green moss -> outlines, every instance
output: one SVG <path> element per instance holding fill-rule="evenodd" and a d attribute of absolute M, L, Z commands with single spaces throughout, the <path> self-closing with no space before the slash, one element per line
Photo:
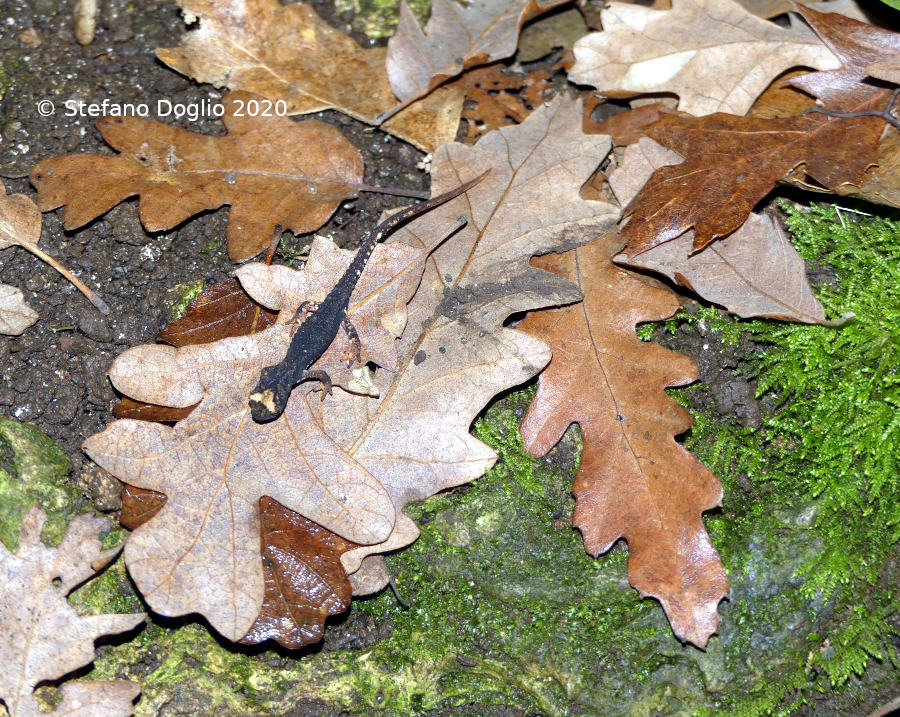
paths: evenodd
<path fill-rule="evenodd" d="M 399 0 L 335 0 L 335 9 L 338 13 L 349 12 L 353 14 L 352 26 L 355 31 L 363 33 L 374 40 L 391 37 L 397 25 L 400 4 Z M 410 7 L 420 24 L 424 25 L 428 18 L 430 9 L 430 0 L 409 0 Z"/>
<path fill-rule="evenodd" d="M 18 545 L 19 525 L 26 510 L 35 504 L 41 506 L 49 516 L 42 535 L 47 544 L 56 545 L 62 537 L 66 521 L 73 516 L 78 494 L 76 490 L 61 481 L 71 470 L 70 461 L 54 442 L 36 426 L 0 416 L 0 540 L 10 550 L 15 551 Z"/>
<path fill-rule="evenodd" d="M 168 291 L 176 297 L 173 302 L 170 309 L 170 320 L 176 320 L 184 316 L 190 302 L 200 294 L 207 288 L 205 283 L 202 279 L 198 279 L 182 284 L 177 285 Z"/>
<path fill-rule="evenodd" d="M 220 236 L 216 235 L 200 250 L 202 254 L 206 255 L 211 254 L 219 249 L 224 245 L 224 241 Z"/>

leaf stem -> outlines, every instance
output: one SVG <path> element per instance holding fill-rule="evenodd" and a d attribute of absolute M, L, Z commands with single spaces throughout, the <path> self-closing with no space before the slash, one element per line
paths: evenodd
<path fill-rule="evenodd" d="M 101 297 L 77 278 L 67 269 L 55 259 L 38 248 L 36 245 L 23 242 L 16 243 L 26 249 L 58 271 L 64 277 L 83 293 L 86 298 L 104 315 L 109 315 L 111 310 Z"/>

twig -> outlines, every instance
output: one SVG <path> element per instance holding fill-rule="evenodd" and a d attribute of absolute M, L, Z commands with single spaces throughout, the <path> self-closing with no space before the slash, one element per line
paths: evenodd
<path fill-rule="evenodd" d="M 900 87 L 893 92 L 885 110 L 864 110 L 852 112 L 840 112 L 821 107 L 817 105 L 808 108 L 802 114 L 817 113 L 836 118 L 852 118 L 864 116 L 871 116 L 878 117 L 900 130 L 900 119 L 893 115 L 891 111 L 900 93 Z"/>
<path fill-rule="evenodd" d="M 81 291 L 90 302 L 104 315 L 109 315 L 111 310 L 101 297 L 77 278 L 67 269 L 52 257 L 45 253 L 33 244 L 21 242 L 17 242 L 17 245 L 22 247 L 29 251 L 55 269 Z"/>

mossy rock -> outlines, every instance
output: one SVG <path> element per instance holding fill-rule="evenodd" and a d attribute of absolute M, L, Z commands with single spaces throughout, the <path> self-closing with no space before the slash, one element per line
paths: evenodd
<path fill-rule="evenodd" d="M 46 544 L 55 545 L 61 539 L 66 523 L 74 514 L 75 506 L 79 496 L 77 491 L 62 481 L 71 469 L 71 462 L 56 444 L 34 424 L 18 422 L 0 415 L 0 539 L 9 550 L 15 551 L 18 545 L 20 522 L 26 510 L 34 505 L 39 505 L 49 515 L 42 536 Z"/>

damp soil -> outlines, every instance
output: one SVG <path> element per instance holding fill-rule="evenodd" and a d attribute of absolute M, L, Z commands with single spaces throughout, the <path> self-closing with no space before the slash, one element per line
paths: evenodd
<path fill-rule="evenodd" d="M 92 464 L 80 450 L 81 442 L 113 420 L 111 408 L 118 399 L 105 374 L 113 358 L 131 346 L 154 342 L 160 329 L 170 320 L 172 308 L 191 282 L 214 283 L 231 275 L 234 268 L 223 248 L 228 208 L 206 212 L 169 231 L 148 235 L 139 222 L 137 200 L 132 198 L 77 231 L 64 231 L 61 209 L 44 214 L 41 247 L 100 293 L 113 311 L 106 318 L 54 270 L 19 247 L 0 252 L 0 282 L 22 288 L 28 304 L 41 315 L 38 322 L 18 337 L 0 336 L 0 414 L 36 423 L 60 445 L 75 465 L 70 478 L 100 510 L 117 510 L 119 482 Z M 9 192 L 35 196 L 26 176 L 37 161 L 71 152 L 113 153 L 93 126 L 94 117 L 65 117 L 66 101 L 148 103 L 154 109 L 158 100 L 191 105 L 220 98 L 223 93 L 210 85 L 199 85 L 167 68 L 154 57 L 154 48 L 177 45 L 185 26 L 178 10 L 169 2 L 110 0 L 104 3 L 94 43 L 83 48 L 72 37 L 69 4 L 40 0 L 3 0 L 0 21 L 0 88 L 5 88 L 0 105 L 0 174 Z M 660 335 L 663 342 L 698 361 L 701 380 L 712 389 L 698 399 L 745 425 L 759 425 L 760 415 L 752 381 L 736 373 L 742 358 L 758 348 L 747 343 L 725 348 L 701 328 L 681 327 L 675 336 Z M 420 167 L 425 156 L 413 147 L 334 111 L 315 116 L 339 127 L 364 155 L 367 184 L 427 190 L 429 177 Z M 321 232 L 343 246 L 352 248 L 384 209 L 409 203 L 396 197 L 364 192 L 359 198 L 345 203 Z M 374 625 L 371 616 L 352 612 L 329 627 L 321 650 L 364 649 L 390 634 L 391 624 Z M 224 134 L 219 120 L 165 117 L 165 122 L 206 134 Z M 312 237 L 284 234 L 277 262 L 301 256 Z M 350 17 L 335 14 L 330 2 L 312 3 L 325 18 L 347 32 Z M 340 714 L 312 701 L 291 714 Z M 511 715 L 524 713 L 503 708 L 471 706 L 472 714 Z M 48 118 L 36 111 L 40 100 L 52 100 L 57 112 Z"/>

